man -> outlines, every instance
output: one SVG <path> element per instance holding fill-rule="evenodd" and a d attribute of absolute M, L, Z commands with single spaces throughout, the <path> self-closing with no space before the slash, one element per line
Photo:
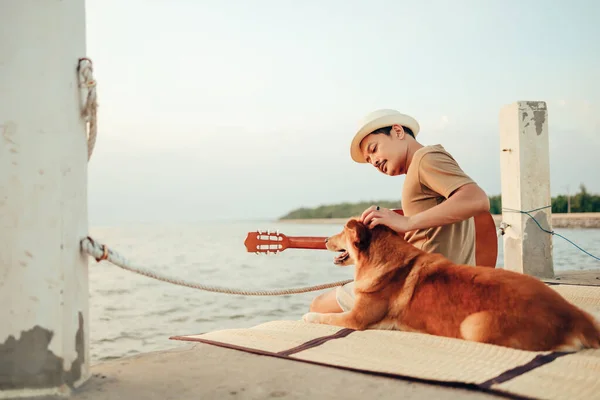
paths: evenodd
<path fill-rule="evenodd" d="M 363 212 L 360 219 L 370 227 L 383 224 L 405 235 L 406 240 L 424 251 L 440 253 L 455 263 L 475 265 L 475 229 L 473 216 L 490 209 L 488 196 L 459 166 L 453 157 L 440 145 L 424 146 L 415 140 L 421 128 L 415 119 L 395 110 L 383 109 L 372 112 L 366 116 L 351 143 L 350 155 L 355 162 L 371 164 L 382 173 L 391 176 L 406 175 L 401 198 L 404 217 L 391 210 L 372 206 Z M 316 297 L 311 304 L 310 310 L 317 312 L 342 312 L 351 309 L 354 297 L 353 282 Z"/>

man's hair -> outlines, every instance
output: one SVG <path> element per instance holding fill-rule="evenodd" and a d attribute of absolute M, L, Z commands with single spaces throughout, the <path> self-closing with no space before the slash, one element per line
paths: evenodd
<path fill-rule="evenodd" d="M 386 127 L 380 128 L 370 133 L 373 134 L 384 134 L 388 136 L 390 135 L 390 132 L 393 126 L 390 126 Z M 405 126 L 401 125 L 405 132 L 414 138 L 415 138 L 415 136 L 411 129 Z"/>

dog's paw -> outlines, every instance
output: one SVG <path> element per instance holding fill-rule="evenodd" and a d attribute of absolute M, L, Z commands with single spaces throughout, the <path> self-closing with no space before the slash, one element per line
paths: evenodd
<path fill-rule="evenodd" d="M 319 314 L 315 312 L 308 312 L 310 313 L 306 313 L 303 317 L 303 321 L 305 322 L 312 323 L 319 323 Z"/>

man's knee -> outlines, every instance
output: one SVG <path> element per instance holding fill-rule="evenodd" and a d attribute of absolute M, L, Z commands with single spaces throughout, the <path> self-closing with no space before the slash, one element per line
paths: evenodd
<path fill-rule="evenodd" d="M 337 290 L 333 289 L 314 298 L 310 305 L 310 311 L 313 312 L 326 313 L 341 312 L 343 311 L 339 305 L 337 301 L 336 295 L 336 291 Z"/>

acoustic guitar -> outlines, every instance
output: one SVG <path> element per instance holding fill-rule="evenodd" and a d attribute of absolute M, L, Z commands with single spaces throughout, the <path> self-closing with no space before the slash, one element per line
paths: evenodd
<path fill-rule="evenodd" d="M 289 248 L 302 249 L 315 249 L 326 250 L 325 241 L 326 237 L 314 236 L 288 236 L 279 232 L 261 231 L 248 233 L 246 238 L 244 244 L 248 252 L 260 253 L 278 253 Z M 476 250 L 476 265 L 495 268 L 496 264 L 498 251 L 498 242 L 495 223 L 491 213 L 485 212 L 474 216 L 476 242 L 475 246 Z M 404 215 L 402 209 L 393 209 L 397 214 Z"/>

